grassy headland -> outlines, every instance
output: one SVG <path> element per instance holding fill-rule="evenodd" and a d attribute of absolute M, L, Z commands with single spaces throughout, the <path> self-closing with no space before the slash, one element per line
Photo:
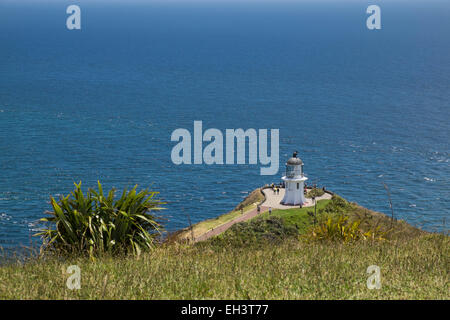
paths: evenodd
<path fill-rule="evenodd" d="M 218 217 L 202 221 L 193 225 L 190 227 L 181 230 L 170 236 L 179 239 L 191 239 L 192 237 L 196 238 L 201 235 L 212 229 L 217 227 L 230 221 L 242 214 L 241 211 L 245 213 L 246 212 L 255 208 L 264 198 L 263 194 L 261 193 L 260 189 L 256 189 L 249 194 L 244 200 L 231 211 Z"/>
<path fill-rule="evenodd" d="M 317 220 L 311 213 L 312 208 L 273 211 L 271 215 L 265 213 L 247 222 L 236 224 L 218 237 L 192 245 L 176 242 L 168 242 L 140 255 L 100 256 L 93 262 L 87 257 L 75 256 L 63 257 L 51 256 L 22 263 L 12 263 L 0 268 L 0 299 L 449 299 L 449 236 L 442 234 L 432 234 L 417 229 L 402 221 L 392 221 L 388 216 L 368 210 L 335 196 L 331 201 L 318 202 Z M 309 234 L 314 223 L 319 224 L 326 218 L 343 214 L 351 221 L 360 221 L 363 230 L 379 227 L 385 234 L 386 241 L 354 241 L 346 243 L 338 241 L 306 241 L 304 236 Z M 78 265 L 81 270 L 81 290 L 69 290 L 65 284 L 70 275 L 66 271 L 69 265 Z M 381 271 L 381 289 L 368 289 L 366 285 L 369 276 L 366 272 L 369 265 L 378 265 Z"/>

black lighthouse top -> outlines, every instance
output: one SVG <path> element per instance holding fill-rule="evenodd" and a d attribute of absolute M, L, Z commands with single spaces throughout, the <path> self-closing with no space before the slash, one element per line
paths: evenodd
<path fill-rule="evenodd" d="M 299 158 L 297 158 L 298 153 L 296 150 L 293 154 L 293 155 L 289 160 L 288 158 L 287 165 L 302 165 L 303 163 L 301 159 Z"/>

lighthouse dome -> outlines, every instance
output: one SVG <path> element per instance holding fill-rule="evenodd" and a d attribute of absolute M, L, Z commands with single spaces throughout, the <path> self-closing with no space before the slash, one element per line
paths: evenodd
<path fill-rule="evenodd" d="M 289 165 L 302 165 L 303 163 L 301 159 L 297 157 L 298 153 L 296 152 L 294 152 L 292 157 L 289 159 L 288 160 L 286 164 Z"/>

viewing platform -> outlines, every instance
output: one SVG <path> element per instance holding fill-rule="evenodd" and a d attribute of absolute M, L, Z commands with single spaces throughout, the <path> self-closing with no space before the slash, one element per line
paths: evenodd
<path fill-rule="evenodd" d="M 282 209 L 299 208 L 299 205 L 285 205 L 280 202 L 284 199 L 285 192 L 285 188 L 279 188 L 279 193 L 275 194 L 272 188 L 266 188 L 262 190 L 266 199 L 261 205 L 266 207 L 270 207 L 273 209 Z M 332 195 L 329 193 L 325 192 L 323 195 L 315 198 L 315 201 L 318 201 L 326 199 L 331 199 Z M 309 207 L 314 206 L 314 201 L 310 198 L 305 198 L 305 202 L 301 207 Z M 306 189 L 309 191 L 312 189 Z"/>

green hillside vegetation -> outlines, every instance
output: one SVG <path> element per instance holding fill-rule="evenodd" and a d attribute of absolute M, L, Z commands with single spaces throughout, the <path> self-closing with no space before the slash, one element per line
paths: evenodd
<path fill-rule="evenodd" d="M 264 198 L 263 194 L 261 193 L 260 189 L 256 189 L 249 194 L 244 200 L 231 211 L 215 218 L 205 220 L 198 223 L 192 225 L 192 229 L 189 227 L 181 230 L 170 235 L 170 239 L 181 239 L 185 240 L 193 237 L 191 236 L 197 237 L 211 229 L 215 228 L 232 220 L 239 216 L 243 213 L 247 212 L 256 208 L 257 204 L 261 202 Z"/>
<path fill-rule="evenodd" d="M 265 212 L 249 221 L 233 225 L 229 230 L 205 243 L 197 244 L 201 246 L 213 245 L 218 246 L 232 245 L 237 246 L 244 246 L 253 245 L 262 246 L 267 241 L 275 243 L 290 238 L 300 241 L 315 240 L 311 235 L 322 227 L 345 227 L 349 229 L 353 226 L 361 234 L 373 234 L 380 235 L 386 241 L 413 237 L 426 233 L 400 220 L 393 220 L 385 215 L 371 211 L 356 204 L 348 202 L 335 194 L 331 200 L 322 200 L 317 202 L 316 210 L 314 207 L 295 208 L 284 210 L 275 210 L 271 213 Z"/>
<path fill-rule="evenodd" d="M 335 196 L 331 200 L 318 202 L 316 220 L 312 213 L 314 208 L 293 209 L 262 214 L 249 221 L 237 224 L 215 238 L 192 245 L 183 242 L 169 241 L 137 254 L 133 251 L 113 254 L 108 252 L 97 254 L 94 261 L 88 255 L 81 253 L 61 256 L 53 253 L 37 258 L 6 264 L 0 268 L 0 299 L 449 299 L 449 235 L 424 232 L 402 221 L 393 220 L 383 214 L 374 212 Z M 78 265 L 81 271 L 81 290 L 69 290 L 65 284 L 70 275 L 66 269 L 71 265 Z M 381 271 L 381 289 L 368 289 L 366 284 L 368 279 L 367 268 L 371 265 L 378 265 Z M 346 241 L 330 231 L 336 230 L 335 226 L 346 227 L 344 235 L 360 235 Z M 361 235 L 372 230 L 378 230 L 383 236 L 383 240 Z M 318 228 L 330 226 L 322 238 L 317 236 Z"/>
<path fill-rule="evenodd" d="M 315 242 L 310 243 L 287 239 L 276 245 L 269 244 L 256 248 L 247 246 L 235 247 L 173 245 L 157 248 L 138 257 L 129 255 L 99 257 L 94 263 L 85 257 L 51 258 L 0 267 L 0 299 L 449 299 L 448 273 L 449 259 L 449 243 L 447 235 L 429 234 L 391 242 L 373 243 L 364 241 L 352 244 Z M 381 290 L 370 290 L 366 287 L 368 266 L 374 264 L 381 268 Z M 66 271 L 69 265 L 78 265 L 81 270 L 81 290 L 69 290 L 65 284 L 70 275 Z"/>
<path fill-rule="evenodd" d="M 312 188 L 311 190 L 307 192 L 306 197 L 307 198 L 319 197 L 323 195 L 325 193 L 322 189 L 318 188 Z"/>

